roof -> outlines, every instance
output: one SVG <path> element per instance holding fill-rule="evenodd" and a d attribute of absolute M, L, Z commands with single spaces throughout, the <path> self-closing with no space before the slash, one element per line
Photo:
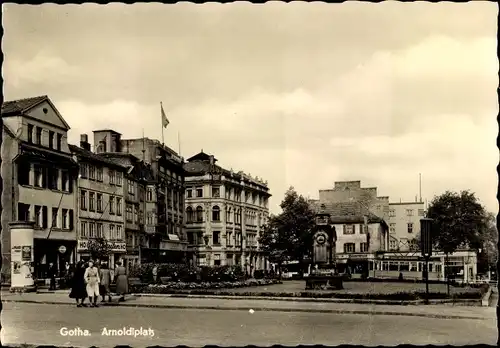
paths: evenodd
<path fill-rule="evenodd" d="M 115 167 L 119 167 L 125 170 L 125 167 L 115 162 L 100 154 L 96 154 L 92 152 L 77 146 L 76 145 L 68 144 L 69 146 L 70 151 L 78 156 L 80 156 L 88 159 L 91 160 L 106 164 L 111 165 Z"/>
<path fill-rule="evenodd" d="M 316 201 L 310 202 L 313 209 L 317 212 L 326 213 L 330 215 L 330 219 L 333 223 L 354 222 L 364 222 L 364 217 L 368 215 L 368 221 L 372 223 L 377 222 L 382 222 L 383 219 L 372 213 L 365 207 L 363 205 L 356 202 L 321 203 Z"/>
<path fill-rule="evenodd" d="M 77 166 L 77 164 L 69 154 L 68 155 L 56 152 L 46 150 L 42 150 L 30 145 L 26 143 L 21 143 L 21 154 L 15 158 L 17 159 L 28 158 L 35 158 L 51 163 L 64 163 L 71 166 Z"/>
<path fill-rule="evenodd" d="M 187 162 L 196 161 L 210 161 L 211 156 L 210 155 L 203 152 L 203 150 L 201 150 L 201 152 L 187 159 Z M 214 163 L 218 160 L 214 158 Z"/>
<path fill-rule="evenodd" d="M 46 100 L 48 100 L 48 95 L 44 95 L 40 96 L 15 100 L 11 101 L 5 101 L 2 105 L 1 111 L 2 115 L 6 115 L 22 113 L 28 110 Z"/>
<path fill-rule="evenodd" d="M 100 130 L 94 130 L 93 133 L 100 132 L 109 132 L 120 135 L 122 134 L 118 132 L 111 129 L 104 129 Z"/>

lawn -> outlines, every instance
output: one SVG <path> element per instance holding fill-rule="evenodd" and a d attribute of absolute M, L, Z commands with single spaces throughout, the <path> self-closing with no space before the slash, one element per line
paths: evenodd
<path fill-rule="evenodd" d="M 281 284 L 255 287 L 251 287 L 228 289 L 232 292 L 237 293 L 257 293 L 261 292 L 274 293 L 310 292 L 329 292 L 342 293 L 365 294 L 371 293 L 376 294 L 387 294 L 403 292 L 425 291 L 426 288 L 424 283 L 414 283 L 376 282 L 372 283 L 368 282 L 359 282 L 351 281 L 343 283 L 344 289 L 342 290 L 305 290 L 305 281 L 296 280 L 298 281 L 285 281 Z M 447 288 L 446 284 L 429 284 L 429 292 L 447 293 Z M 450 286 L 450 293 L 452 294 L 456 292 L 475 292 L 479 290 L 465 287 L 463 288 Z"/>

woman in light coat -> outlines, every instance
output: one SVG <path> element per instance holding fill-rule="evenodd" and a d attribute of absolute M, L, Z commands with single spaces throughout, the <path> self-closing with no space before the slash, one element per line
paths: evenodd
<path fill-rule="evenodd" d="M 86 288 L 89 299 L 92 307 L 97 307 L 97 299 L 99 296 L 99 288 L 100 278 L 98 269 L 94 266 L 93 261 L 89 261 L 89 266 L 85 272 L 84 278 L 87 285 Z"/>
<path fill-rule="evenodd" d="M 117 262 L 117 267 L 115 271 L 116 291 L 117 294 L 121 295 L 119 301 L 125 301 L 125 299 L 124 295 L 128 293 L 128 278 L 127 276 L 125 267 L 122 266 L 121 262 Z"/>

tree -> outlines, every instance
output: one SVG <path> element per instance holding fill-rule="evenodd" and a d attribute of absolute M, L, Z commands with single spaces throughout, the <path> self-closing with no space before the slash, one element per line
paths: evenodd
<path fill-rule="evenodd" d="M 468 191 L 462 191 L 459 193 L 447 191 L 445 193 L 433 199 L 428 209 L 427 216 L 434 220 L 434 227 L 433 236 L 434 246 L 446 254 L 454 253 L 460 247 L 466 247 L 478 250 L 482 245 L 487 228 L 488 215 L 483 207 L 478 201 L 474 194 Z"/>
<path fill-rule="evenodd" d="M 271 216 L 260 237 L 259 242 L 263 250 L 268 252 L 271 258 L 275 259 L 280 267 L 282 262 L 287 259 L 297 260 L 302 264 L 305 257 L 310 255 L 313 241 L 312 229 L 315 225 L 315 215 L 306 199 L 295 191 L 293 187 L 290 187 L 280 205 L 282 211 L 279 215 Z"/>
<path fill-rule="evenodd" d="M 92 259 L 106 259 L 110 254 L 112 250 L 110 244 L 103 238 L 93 238 L 88 241 L 88 250 L 90 254 Z"/>
<path fill-rule="evenodd" d="M 491 267 L 496 268 L 498 257 L 498 232 L 496 224 L 496 217 L 493 213 L 488 213 L 487 222 L 487 227 L 483 238 L 481 258 L 478 262 L 481 267 L 481 271 L 486 271 Z"/>

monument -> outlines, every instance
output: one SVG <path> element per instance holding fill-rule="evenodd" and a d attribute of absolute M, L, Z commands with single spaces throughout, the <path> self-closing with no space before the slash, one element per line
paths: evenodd
<path fill-rule="evenodd" d="M 305 277 L 306 283 L 306 289 L 326 289 L 330 288 L 343 289 L 342 276 L 338 274 L 336 264 L 336 245 L 337 237 L 335 227 L 330 224 L 330 215 L 322 209 L 316 216 L 316 225 L 313 231 L 312 260 L 312 269 L 309 275 Z"/>

